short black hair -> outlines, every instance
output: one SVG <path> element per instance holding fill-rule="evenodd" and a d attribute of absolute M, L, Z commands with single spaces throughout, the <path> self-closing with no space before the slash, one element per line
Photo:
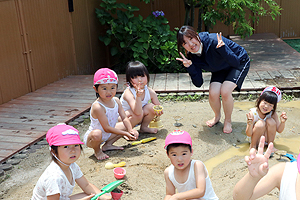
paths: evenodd
<path fill-rule="evenodd" d="M 131 79 L 136 78 L 138 76 L 146 76 L 147 78 L 147 80 L 148 84 L 150 80 L 150 76 L 148 71 L 146 67 L 142 62 L 138 61 L 129 61 L 126 68 L 126 82 L 131 86 L 129 87 L 133 87 L 132 82 L 131 84 Z"/>
<path fill-rule="evenodd" d="M 192 151 L 191 145 L 182 143 L 171 143 L 173 144 L 169 144 L 166 149 L 167 150 L 167 154 L 169 154 L 169 151 L 171 147 L 173 148 L 181 146 L 186 147 L 188 147 L 191 153 Z"/>

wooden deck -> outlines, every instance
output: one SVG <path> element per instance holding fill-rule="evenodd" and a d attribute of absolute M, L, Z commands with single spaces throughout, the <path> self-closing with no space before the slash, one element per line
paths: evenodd
<path fill-rule="evenodd" d="M 90 108 L 91 104 L 95 99 L 95 93 L 92 87 L 93 79 L 93 75 L 80 75 L 76 76 L 70 76 L 59 81 L 55 82 L 33 92 L 13 100 L 7 103 L 0 105 L 0 164 L 8 158 L 40 140 L 45 137 L 47 130 L 56 124 L 64 122 L 68 123 Z M 293 65 L 287 64 L 281 67 L 270 70 L 269 68 L 279 55 L 278 53 L 272 54 L 271 50 L 267 55 L 272 59 L 265 58 L 264 66 L 269 66 L 264 70 L 261 66 L 257 67 L 257 64 L 251 64 L 250 70 L 242 87 L 242 91 L 260 91 L 268 85 L 275 85 L 283 90 L 300 90 L 300 67 L 294 61 L 295 57 L 300 60 L 300 54 L 294 54 L 288 47 L 283 45 L 283 47 L 289 49 L 284 52 L 292 52 Z M 150 80 L 149 87 L 153 88 L 157 93 L 201 92 L 199 93 L 207 92 L 209 88 L 210 73 L 203 73 L 204 82 L 203 86 L 198 88 L 193 85 L 187 73 L 165 73 L 163 74 L 150 74 Z M 119 75 L 119 83 L 117 93 L 121 94 L 126 87 L 125 80 L 125 75 Z M 250 58 L 256 61 L 255 52 Z M 260 41 L 258 44 L 264 48 Z M 286 55 L 282 55 L 286 58 Z"/>

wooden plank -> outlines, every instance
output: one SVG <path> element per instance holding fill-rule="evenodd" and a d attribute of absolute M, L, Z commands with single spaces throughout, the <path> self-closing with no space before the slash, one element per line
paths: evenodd
<path fill-rule="evenodd" d="M 250 91 L 254 89 L 254 87 L 250 80 L 248 76 L 246 76 L 242 85 L 241 91 Z"/>
<path fill-rule="evenodd" d="M 295 79 L 295 78 L 292 73 L 288 70 L 278 70 L 279 73 L 282 74 L 283 78 L 288 79 Z"/>
<path fill-rule="evenodd" d="M 162 74 L 156 74 L 155 79 L 154 86 L 153 84 L 153 89 L 157 92 L 165 92 L 166 88 L 166 74 L 164 73 Z"/>
<path fill-rule="evenodd" d="M 210 91 L 209 90 L 210 84 L 211 74 L 210 72 L 206 72 L 202 74 L 203 78 L 203 85 L 201 87 L 202 90 L 206 92 Z"/>
<path fill-rule="evenodd" d="M 257 90 L 261 90 L 265 88 L 266 86 L 266 85 L 260 78 L 256 72 L 257 71 L 249 71 L 247 75 L 252 84 Z"/>
<path fill-rule="evenodd" d="M 276 83 L 272 78 L 272 76 L 266 71 L 257 71 L 257 73 L 262 81 L 264 81 L 266 85 L 276 85 Z"/>
<path fill-rule="evenodd" d="M 177 92 L 178 90 L 178 78 L 179 74 L 177 73 L 167 73 L 166 76 L 166 91 L 169 92 Z"/>
<path fill-rule="evenodd" d="M 180 93 L 180 91 L 184 92 L 187 92 L 191 90 L 191 79 L 188 73 L 181 73 L 179 74 L 179 78 L 178 87 Z"/>
<path fill-rule="evenodd" d="M 148 82 L 148 86 L 153 89 L 155 80 L 156 74 L 150 74 L 149 77 L 150 77 L 150 81 Z"/>
<path fill-rule="evenodd" d="M 1 129 L 0 132 L 0 136 L 6 135 L 10 136 L 14 136 L 16 135 L 20 137 L 36 138 L 41 136 L 42 135 L 46 134 L 46 131 L 36 131 L 32 130 L 28 131 L 22 130 L 13 130 L 5 129 Z M 1 147 L 3 145 L 1 144 L 0 144 Z"/>

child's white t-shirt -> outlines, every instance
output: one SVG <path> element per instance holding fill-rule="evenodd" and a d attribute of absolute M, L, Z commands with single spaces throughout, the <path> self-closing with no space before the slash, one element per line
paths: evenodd
<path fill-rule="evenodd" d="M 298 173 L 297 162 L 287 162 L 281 179 L 280 190 L 279 200 L 296 200 L 296 187 L 297 177 Z"/>
<path fill-rule="evenodd" d="M 59 193 L 60 195 L 60 200 L 67 200 L 71 199 L 68 197 L 72 194 L 75 184 L 75 180 L 80 178 L 84 175 L 83 174 L 80 169 L 80 168 L 76 163 L 72 163 L 69 167 L 71 171 L 72 175 L 72 183 L 71 185 L 64 173 L 58 165 L 53 161 L 50 164 L 43 173 L 39 179 L 33 191 L 33 195 L 31 199 L 34 200 L 42 200 L 42 199 L 46 200 L 48 195 L 49 196 L 54 195 Z"/>

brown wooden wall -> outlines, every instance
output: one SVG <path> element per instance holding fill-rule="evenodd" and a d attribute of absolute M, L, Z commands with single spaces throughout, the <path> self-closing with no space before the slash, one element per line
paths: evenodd
<path fill-rule="evenodd" d="M 95 7 L 100 8 L 101 0 L 73 0 L 74 6 L 74 12 L 69 12 L 68 0 L 0 0 L 0 82 L 0 104 L 7 102 L 12 99 L 21 96 L 67 76 L 77 74 L 92 74 L 99 68 L 107 66 L 110 67 L 111 60 L 107 47 L 99 41 L 98 37 L 104 30 L 95 14 Z M 274 21 L 269 17 L 261 17 L 259 25 L 255 25 L 255 33 L 274 32 L 278 37 L 285 38 L 289 38 L 300 37 L 300 15 L 297 9 L 300 7 L 300 0 L 277 0 L 283 9 L 282 14 Z M 140 13 L 145 19 L 153 11 L 160 10 L 164 11 L 166 17 L 169 21 L 171 28 L 183 26 L 185 12 L 184 7 L 183 0 L 154 0 L 149 5 L 139 0 L 118 0 L 118 2 L 129 3 L 140 8 Z M 223 35 L 230 35 L 234 34 L 232 29 L 219 22 L 210 32 L 218 32 L 222 31 Z M 197 23 L 197 16 L 195 19 L 195 27 Z"/>

